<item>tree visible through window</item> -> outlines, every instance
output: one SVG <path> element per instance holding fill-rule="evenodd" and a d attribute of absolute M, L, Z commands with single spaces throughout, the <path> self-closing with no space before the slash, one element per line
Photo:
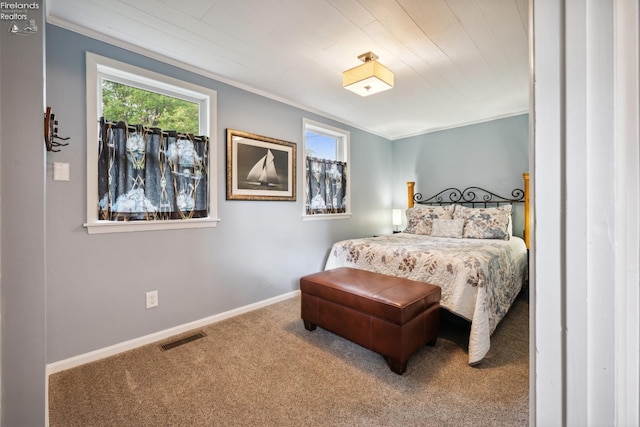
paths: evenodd
<path fill-rule="evenodd" d="M 162 94 L 141 89 L 109 80 L 102 79 L 102 115 L 106 120 L 115 121 L 122 121 L 133 124 L 140 124 L 145 126 L 177 131 L 181 133 L 190 133 L 195 135 L 199 134 L 199 104 Z"/>
<path fill-rule="evenodd" d="M 87 226 L 90 232 L 132 231 L 153 229 L 215 226 L 216 203 L 212 196 L 215 179 L 210 158 L 216 152 L 210 146 L 209 132 L 215 133 L 215 91 L 197 86 L 112 60 L 87 53 L 88 125 Z M 133 222 L 140 224 L 157 223 L 152 226 L 125 226 Z M 122 227 L 105 227 L 105 223 L 121 224 Z M 92 95 L 91 85 L 97 89 L 97 99 Z"/>

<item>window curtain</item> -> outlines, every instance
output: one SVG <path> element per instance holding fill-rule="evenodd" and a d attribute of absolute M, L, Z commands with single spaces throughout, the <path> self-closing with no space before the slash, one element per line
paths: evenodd
<path fill-rule="evenodd" d="M 99 219 L 112 221 L 189 219 L 208 216 L 208 174 L 209 140 L 207 136 L 196 136 L 137 125 L 128 125 L 123 122 L 109 122 L 101 118 L 100 123 L 99 157 L 98 161 Z"/>
<path fill-rule="evenodd" d="M 307 189 L 306 208 L 307 215 L 320 214 L 346 213 L 346 176 L 347 166 L 346 162 L 306 157 L 306 169 L 307 173 L 306 180 Z"/>

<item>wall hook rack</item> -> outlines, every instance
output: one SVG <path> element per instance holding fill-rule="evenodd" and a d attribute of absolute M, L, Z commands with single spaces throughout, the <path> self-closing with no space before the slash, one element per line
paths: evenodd
<path fill-rule="evenodd" d="M 61 150 L 56 148 L 68 145 L 70 143 L 63 143 L 58 141 L 65 141 L 70 139 L 70 137 L 62 137 L 58 135 L 58 127 L 57 129 L 58 122 L 55 118 L 55 114 L 52 113 L 52 108 L 47 106 L 44 119 L 44 138 L 47 151 L 58 152 Z"/>

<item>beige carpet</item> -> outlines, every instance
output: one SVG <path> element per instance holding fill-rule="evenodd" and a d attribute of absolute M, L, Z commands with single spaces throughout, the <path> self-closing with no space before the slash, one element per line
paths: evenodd
<path fill-rule="evenodd" d="M 151 345 L 52 375 L 49 381 L 50 426 L 71 426 L 524 426 L 528 424 L 528 302 L 520 297 L 492 337 L 492 349 L 480 366 L 467 366 L 467 325 L 445 320 L 437 346 L 423 348 L 409 360 L 407 372 L 401 376 L 391 372 L 381 356 L 319 328 L 313 332 L 306 331 L 299 317 L 299 297 L 202 328 L 206 337 L 166 351 Z"/>

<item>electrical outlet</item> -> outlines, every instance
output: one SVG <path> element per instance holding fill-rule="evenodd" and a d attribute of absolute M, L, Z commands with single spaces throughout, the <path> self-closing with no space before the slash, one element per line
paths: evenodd
<path fill-rule="evenodd" d="M 146 307 L 147 309 L 157 307 L 158 305 L 158 292 L 157 290 L 155 291 L 151 291 L 146 293 Z"/>

